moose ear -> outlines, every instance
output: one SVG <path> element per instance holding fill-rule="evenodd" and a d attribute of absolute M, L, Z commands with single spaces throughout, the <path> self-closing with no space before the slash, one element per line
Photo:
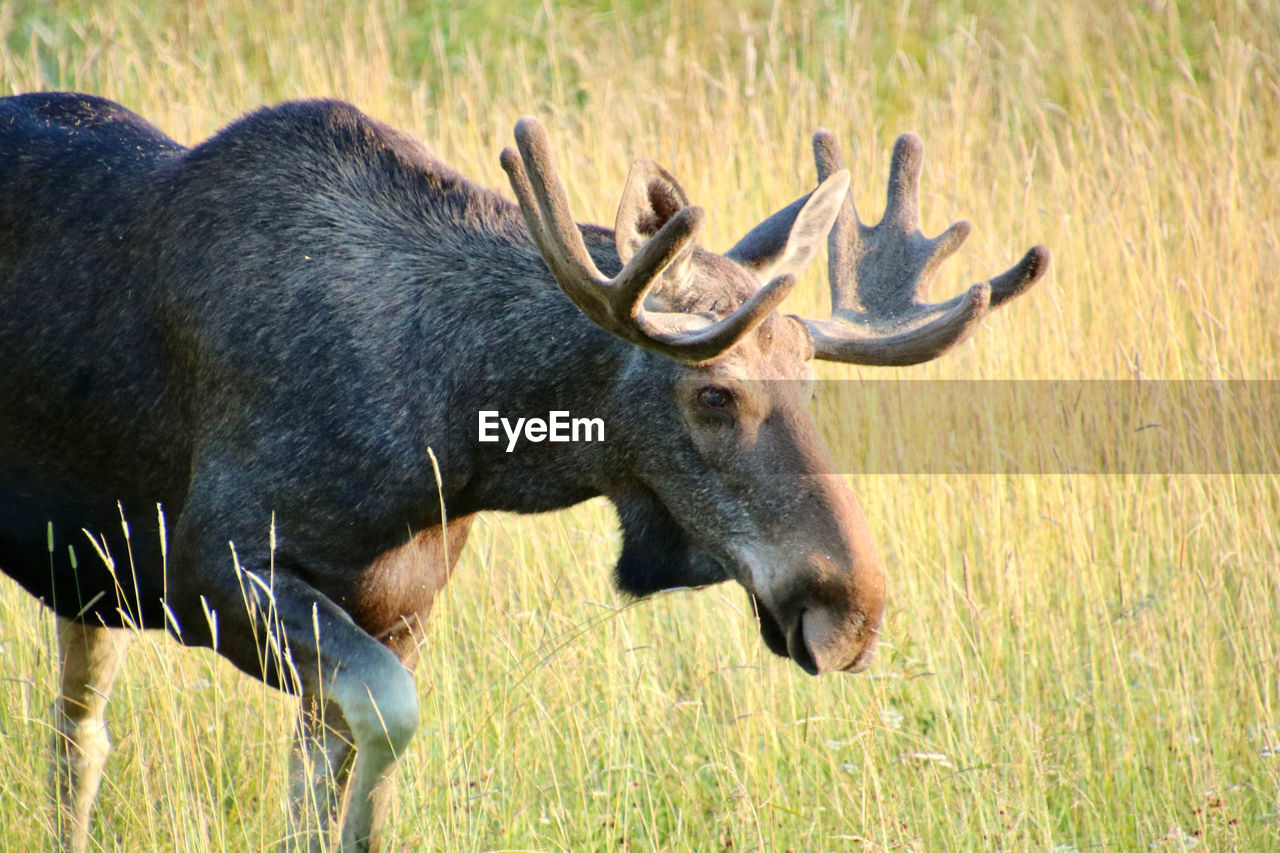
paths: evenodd
<path fill-rule="evenodd" d="M 840 169 L 829 176 L 813 192 L 774 214 L 753 229 L 725 254 L 729 258 L 753 271 L 763 281 L 784 274 L 798 274 L 813 258 L 829 234 L 841 207 L 846 201 L 850 179 L 848 170 Z"/>
<path fill-rule="evenodd" d="M 648 159 L 639 159 L 632 165 L 620 202 L 615 223 L 615 240 L 617 252 L 623 265 L 629 262 L 639 248 L 657 233 L 680 210 L 689 206 L 688 198 L 676 180 L 658 164 Z M 680 264 L 678 259 L 670 268 L 676 268 Z"/>

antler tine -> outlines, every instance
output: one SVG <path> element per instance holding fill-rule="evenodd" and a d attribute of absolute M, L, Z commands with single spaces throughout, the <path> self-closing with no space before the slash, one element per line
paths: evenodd
<path fill-rule="evenodd" d="M 562 289 L 589 318 L 610 331 L 636 343 L 636 330 L 630 322 L 639 316 L 644 295 L 665 268 L 692 239 L 703 218 L 701 208 L 685 208 L 641 248 L 615 280 L 610 280 L 601 273 L 587 252 L 580 230 L 574 222 L 543 124 L 531 117 L 523 117 L 516 123 L 515 132 L 519 155 L 507 148 L 502 158 L 531 234 Z"/>
<path fill-rule="evenodd" d="M 535 118 L 523 117 L 516 124 L 515 133 L 519 153 L 509 148 L 503 150 L 500 162 L 507 173 L 531 236 L 562 290 L 590 320 L 620 338 L 685 363 L 697 364 L 711 361 L 735 345 L 781 303 L 795 283 L 791 275 L 775 278 L 729 315 L 715 323 L 699 315 L 644 311 L 643 297 L 675 259 L 689 249 L 705 215 L 700 207 L 683 207 L 637 250 L 615 279 L 609 280 L 599 271 L 587 251 L 582 235 L 571 215 L 564 187 L 557 174 L 544 127 Z"/>
<path fill-rule="evenodd" d="M 988 280 L 991 287 L 991 307 L 996 308 L 1028 290 L 1043 274 L 1048 268 L 1050 257 L 1047 247 L 1037 244 L 1030 249 L 1016 265 L 1000 275 Z"/>
<path fill-rule="evenodd" d="M 972 228 L 966 220 L 958 221 L 932 240 L 924 237 L 919 230 L 918 193 L 925 149 L 917 136 L 909 133 L 898 137 L 893 150 L 884 216 L 873 228 L 860 223 L 849 195 L 829 235 L 829 276 L 833 307 L 831 320 L 806 320 L 818 358 L 859 364 L 906 365 L 931 360 L 968 337 L 989 311 L 1027 290 L 1047 270 L 1049 255 L 1043 246 L 1034 246 L 1015 267 L 940 304 L 926 302 L 928 287 L 937 267 L 963 243 Z M 843 166 L 839 145 L 833 134 L 820 129 L 813 138 L 814 155 L 820 179 Z"/>
<path fill-rule="evenodd" d="M 500 154 L 500 164 L 508 176 L 527 227 L 540 253 L 545 256 L 551 253 L 551 246 L 542 226 L 541 218 L 538 214 L 538 203 L 519 154 L 512 147 L 505 147 Z"/>
<path fill-rule="evenodd" d="M 568 199 L 551 154 L 549 141 L 544 126 L 534 118 L 525 116 L 518 120 L 514 132 L 521 157 L 527 168 L 527 172 L 545 227 L 544 234 L 566 264 L 579 268 L 583 274 L 599 282 L 606 280 L 597 268 L 587 252 L 584 242 L 569 209 Z"/>
<path fill-rule="evenodd" d="M 828 238 L 828 270 L 834 305 L 851 303 L 854 296 L 855 283 L 853 275 L 859 232 L 862 226 L 857 216 L 850 190 L 846 195 Z M 813 150 L 820 183 L 844 167 L 840 146 L 834 134 L 826 130 L 818 130 L 813 138 Z"/>
<path fill-rule="evenodd" d="M 904 229 L 918 228 L 918 204 L 919 180 L 923 165 L 923 144 L 914 133 L 906 133 L 897 139 L 892 153 L 883 221 L 894 223 Z"/>

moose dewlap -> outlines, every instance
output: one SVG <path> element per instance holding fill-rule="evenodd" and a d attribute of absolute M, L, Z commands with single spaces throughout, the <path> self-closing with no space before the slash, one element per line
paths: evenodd
<path fill-rule="evenodd" d="M 732 580 L 747 590 L 766 645 L 811 673 L 864 670 L 874 656 L 886 593 L 883 569 L 859 503 L 833 465 L 806 406 L 810 360 L 903 365 L 933 358 L 967 336 L 990 309 L 1026 290 L 1045 270 L 1048 254 L 1037 246 L 1014 268 L 943 304 L 922 301 L 932 270 L 965 239 L 966 222 L 929 241 L 916 228 L 921 143 L 907 135 L 895 147 L 884 220 L 873 228 L 857 221 L 834 139 L 815 136 L 818 187 L 767 218 L 722 255 L 696 243 L 704 215 L 663 168 L 641 159 L 626 180 L 614 229 L 574 223 L 543 127 L 527 117 L 515 126 L 516 147 L 500 154 L 517 203 L 462 177 L 412 139 L 337 101 L 296 102 L 254 112 L 190 149 L 117 104 L 85 94 L 39 93 L 0 101 L 0 567 L 58 614 L 62 677 L 55 736 L 57 824 L 71 850 L 87 849 L 90 813 L 107 754 L 104 706 L 127 649 L 126 625 L 167 630 L 185 644 L 211 646 L 242 670 L 301 697 L 288 839 L 301 848 L 325 848 L 332 828 L 345 852 L 374 845 L 389 789 L 386 775 L 417 729 L 417 693 L 411 673 L 425 620 L 479 511 L 545 512 L 604 495 L 616 506 L 623 542 L 614 571 L 619 588 L 633 594 Z M 827 242 L 834 314 L 823 320 L 780 312 L 796 276 Z M 545 419 L 504 422 L 498 412 L 549 412 Z M 162 506 L 167 529 L 136 523 Z M 130 567 L 84 555 L 131 555 Z M 125 543 L 120 515 L 135 521 Z"/>

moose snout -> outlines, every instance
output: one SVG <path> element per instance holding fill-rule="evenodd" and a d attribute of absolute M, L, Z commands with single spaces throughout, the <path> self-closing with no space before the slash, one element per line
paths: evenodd
<path fill-rule="evenodd" d="M 878 552 L 866 530 L 865 521 L 855 501 L 850 500 L 840 508 L 845 509 L 838 534 L 829 536 L 830 546 L 789 555 L 790 571 L 774 572 L 775 585 L 759 598 L 774 622 L 764 636 L 776 653 L 784 654 L 812 676 L 833 672 L 860 672 L 871 666 L 878 643 L 885 600 L 884 568 Z"/>
<path fill-rule="evenodd" d="M 861 650 L 850 664 L 842 669 L 850 673 L 859 673 L 869 668 L 874 661 L 879 639 L 879 633 L 878 629 L 871 633 Z"/>
<path fill-rule="evenodd" d="M 873 661 L 879 637 L 878 625 L 880 613 L 876 612 L 870 621 L 867 614 L 860 611 L 844 614 L 834 612 L 830 606 L 811 606 L 803 609 L 796 619 L 788 637 L 787 648 L 788 656 L 810 675 L 819 675 L 839 671 L 857 673 L 867 669 Z"/>
<path fill-rule="evenodd" d="M 835 672 L 863 672 L 873 661 L 878 643 L 885 598 L 883 573 L 877 559 L 836 572 L 826 559 L 807 560 L 812 575 L 770 602 L 768 596 L 751 595 L 765 643 L 775 653 L 789 658 L 811 676 Z"/>

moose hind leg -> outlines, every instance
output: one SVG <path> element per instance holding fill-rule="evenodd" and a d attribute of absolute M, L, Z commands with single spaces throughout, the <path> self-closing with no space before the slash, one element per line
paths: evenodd
<path fill-rule="evenodd" d="M 105 716 L 106 706 L 113 683 L 120 672 L 132 636 L 128 631 L 78 623 L 59 617 L 57 621 L 61 674 L 59 695 L 55 703 L 55 728 L 53 738 L 54 768 L 53 792 L 60 846 L 77 853 L 88 850 L 89 820 L 110 748 Z"/>

